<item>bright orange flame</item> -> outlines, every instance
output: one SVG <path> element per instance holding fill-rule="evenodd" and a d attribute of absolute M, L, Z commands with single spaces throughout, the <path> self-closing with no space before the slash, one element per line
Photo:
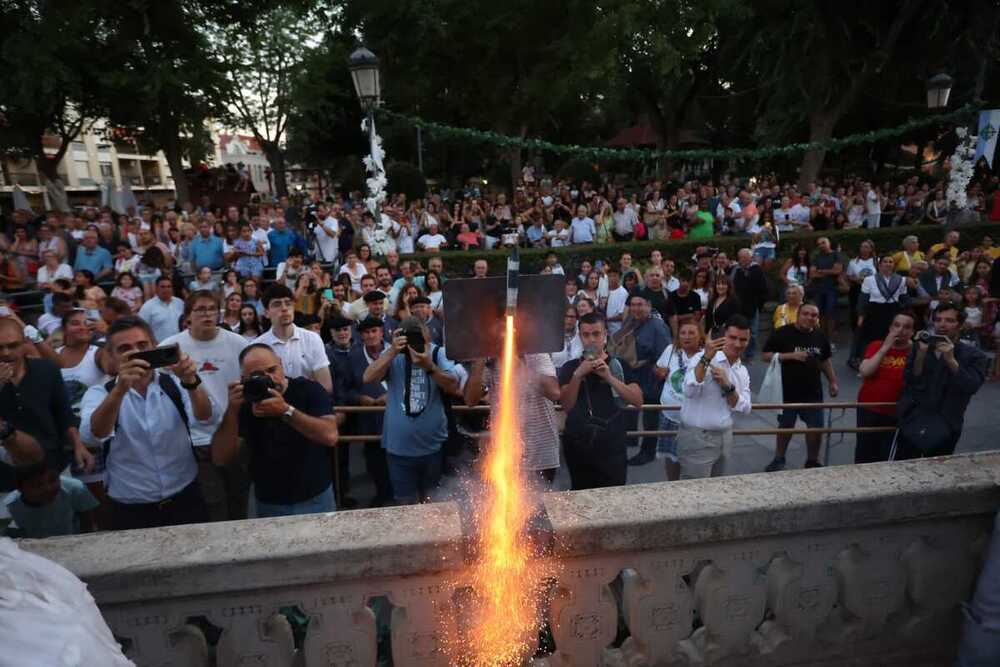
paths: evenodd
<path fill-rule="evenodd" d="M 484 511 L 480 516 L 481 557 L 474 567 L 473 580 L 477 601 L 473 618 L 468 619 L 469 631 L 465 645 L 463 663 L 479 666 L 521 665 L 531 656 L 537 642 L 539 624 L 538 603 L 539 573 L 523 531 L 530 513 L 521 467 L 523 445 L 519 421 L 518 398 L 514 382 L 515 356 L 513 315 L 507 315 L 499 399 L 496 403 L 497 411 L 491 423 L 492 438 L 485 469 L 488 491 Z"/>

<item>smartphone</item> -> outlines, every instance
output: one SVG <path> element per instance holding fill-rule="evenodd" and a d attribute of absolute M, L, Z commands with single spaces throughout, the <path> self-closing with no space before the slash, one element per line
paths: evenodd
<path fill-rule="evenodd" d="M 322 295 L 321 295 L 323 299 L 334 300 L 334 294 L 332 288 L 328 288 L 323 290 Z"/>
<path fill-rule="evenodd" d="M 130 359 L 141 359 L 149 363 L 151 368 L 158 368 L 170 366 L 177 364 L 180 359 L 180 350 L 177 344 L 167 346 L 159 347 L 149 350 L 137 352 L 131 355 Z"/>

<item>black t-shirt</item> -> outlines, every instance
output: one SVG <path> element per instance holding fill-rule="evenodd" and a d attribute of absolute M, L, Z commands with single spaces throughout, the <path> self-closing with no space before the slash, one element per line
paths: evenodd
<path fill-rule="evenodd" d="M 688 294 L 681 296 L 677 290 L 669 294 L 668 306 L 674 315 L 686 315 L 700 311 L 702 306 L 700 296 L 692 290 L 688 290 Z"/>
<path fill-rule="evenodd" d="M 615 398 L 610 385 L 592 372 L 581 383 L 576 403 L 567 415 L 565 426 L 565 436 L 571 440 L 583 436 L 591 419 L 591 415 L 607 422 L 605 441 L 624 441 L 627 429 L 626 425 L 623 399 Z M 566 362 L 558 371 L 557 376 L 561 387 L 567 385 L 583 360 L 578 358 Z M 631 374 L 627 364 L 618 363 L 622 369 L 623 381 L 627 383 L 631 382 Z M 614 366 L 610 356 L 607 361 L 609 366 Z"/>
<path fill-rule="evenodd" d="M 71 443 L 67 435 L 67 428 L 76 425 L 73 415 L 67 390 L 59 368 L 48 359 L 25 358 L 26 372 L 20 384 L 7 383 L 0 388 L 0 418 L 12 424 L 15 428 L 35 438 L 44 452 L 46 465 L 60 471 L 68 461 L 68 447 Z"/>
<path fill-rule="evenodd" d="M 262 502 L 276 504 L 290 504 L 305 501 L 324 491 L 331 483 L 331 448 L 308 440 L 298 431 L 280 418 L 261 418 L 253 416 L 251 403 L 244 403 L 239 412 L 239 431 L 251 452 L 250 468 L 257 498 Z M 331 396 L 320 384 L 312 380 L 300 377 L 291 379 L 283 396 L 287 403 L 306 414 L 315 417 L 332 415 Z"/>
<path fill-rule="evenodd" d="M 783 390 L 786 398 L 794 398 L 795 402 L 823 402 L 820 364 L 831 357 L 831 348 L 828 338 L 820 330 L 802 331 L 794 324 L 790 324 L 773 331 L 764 348 L 764 352 L 783 353 L 801 351 L 806 351 L 810 355 L 808 361 L 781 360 Z"/>
<path fill-rule="evenodd" d="M 668 321 L 673 312 L 665 290 L 654 290 L 647 287 L 641 287 L 633 291 L 633 294 L 643 297 L 650 302 L 653 310 L 659 313 L 664 322 Z"/>

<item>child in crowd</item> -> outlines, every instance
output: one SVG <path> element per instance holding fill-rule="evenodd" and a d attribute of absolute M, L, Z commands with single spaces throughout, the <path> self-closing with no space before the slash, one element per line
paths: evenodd
<path fill-rule="evenodd" d="M 73 478 L 60 476 L 58 472 L 45 466 L 43 462 L 16 467 L 15 473 L 17 489 L 6 497 L 5 504 L 18 529 L 15 536 L 26 538 L 40 538 L 89 532 L 95 530 L 94 511 L 100 504 L 82 482 Z M 12 527 L 8 527 L 8 533 L 12 532 Z"/>
<path fill-rule="evenodd" d="M 143 290 L 137 285 L 136 280 L 132 273 L 127 271 L 118 274 L 115 287 L 112 291 L 111 296 L 122 300 L 127 303 L 133 313 L 137 313 L 143 302 Z"/>

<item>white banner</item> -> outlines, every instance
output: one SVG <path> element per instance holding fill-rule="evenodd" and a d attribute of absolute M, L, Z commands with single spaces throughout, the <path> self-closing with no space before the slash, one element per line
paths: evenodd
<path fill-rule="evenodd" d="M 979 158 L 985 156 L 987 162 L 992 169 L 997 143 L 997 136 L 1000 131 L 1000 109 L 980 111 L 977 134 L 978 138 L 974 162 L 978 162 Z"/>

